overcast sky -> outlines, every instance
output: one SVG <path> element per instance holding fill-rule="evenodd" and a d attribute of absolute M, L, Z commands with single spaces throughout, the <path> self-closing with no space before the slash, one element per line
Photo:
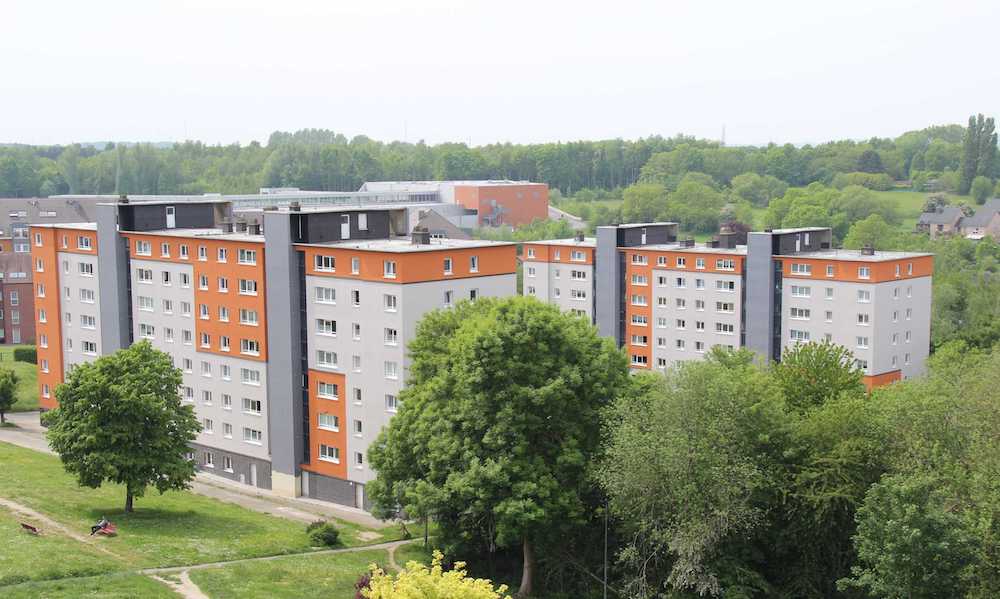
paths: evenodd
<path fill-rule="evenodd" d="M 265 141 L 270 131 L 323 128 L 385 140 L 492 142 L 535 142 L 684 133 L 719 139 L 724 125 L 728 144 L 795 143 L 894 135 L 931 124 L 963 122 L 973 112 L 999 113 L 1000 73 L 996 66 L 999 1 L 795 0 L 663 1 L 433 0 L 0 0 L 0 141 L 39 144 L 105 140 L 175 141 L 197 139 L 212 143 Z"/>

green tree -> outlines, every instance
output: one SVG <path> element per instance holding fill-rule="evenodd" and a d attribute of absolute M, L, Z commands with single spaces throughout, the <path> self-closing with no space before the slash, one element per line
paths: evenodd
<path fill-rule="evenodd" d="M 970 194 L 978 205 L 984 204 L 987 199 L 991 196 L 994 187 L 992 181 L 986 177 L 981 175 L 974 178 L 970 189 Z"/>
<path fill-rule="evenodd" d="M 65 469 L 76 476 L 80 485 L 97 488 L 107 481 L 124 485 L 126 489 L 125 512 L 133 512 L 133 498 L 143 496 L 147 487 L 152 486 L 162 493 L 170 489 L 186 489 L 195 472 L 194 464 L 184 457 L 200 428 L 191 406 L 182 405 L 178 390 L 182 377 L 169 355 L 154 349 L 146 340 L 90 363 L 83 363 L 69 373 L 68 381 L 55 389 L 59 407 L 45 414 L 49 444 L 60 457 Z"/>
<path fill-rule="evenodd" d="M 980 175 L 992 180 L 995 166 L 997 139 L 994 118 L 985 118 L 983 114 L 970 116 L 963 141 L 958 192 L 964 195 L 969 193 L 975 178 Z"/>
<path fill-rule="evenodd" d="M 16 387 L 18 382 L 18 378 L 14 370 L 6 369 L 0 369 L 0 424 L 5 423 L 5 414 L 11 410 L 16 400 Z"/>
<path fill-rule="evenodd" d="M 859 395 L 865 391 L 862 382 L 862 371 L 854 365 L 852 352 L 842 346 L 826 341 L 799 344 L 785 349 L 779 362 L 774 365 L 774 375 L 777 382 L 784 392 L 786 400 L 794 409 L 803 410 L 817 407 L 844 394 Z"/>
<path fill-rule="evenodd" d="M 758 207 L 766 207 L 772 199 L 783 196 L 787 189 L 787 184 L 770 175 L 761 176 L 756 173 L 748 172 L 734 177 L 731 182 L 731 191 L 738 197 Z"/>
<path fill-rule="evenodd" d="M 654 221 L 665 208 L 667 199 L 666 191 L 662 185 L 651 183 L 644 183 L 631 186 L 625 189 L 623 195 L 622 217 L 627 223 L 650 222 Z"/>
<path fill-rule="evenodd" d="M 872 149 L 866 149 L 860 155 L 857 162 L 857 171 L 867 173 L 883 173 L 885 170 L 880 156 L 878 152 Z"/>
<path fill-rule="evenodd" d="M 600 445 L 600 410 L 617 396 L 628 380 L 625 357 L 587 321 L 528 297 L 461 302 L 455 309 L 434 311 L 424 317 L 410 346 L 411 366 L 407 385 L 400 395 L 402 407 L 372 446 L 369 457 L 378 477 L 367 488 L 376 509 L 384 513 L 400 507 L 406 512 L 433 513 L 445 544 L 467 543 L 484 552 L 519 546 L 523 555 L 521 595 L 532 594 L 537 556 L 558 549 L 591 518 L 594 496 L 587 470 Z"/>
<path fill-rule="evenodd" d="M 850 249 L 859 249 L 865 246 L 870 246 L 876 248 L 889 249 L 898 247 L 898 228 L 890 225 L 879 214 L 873 214 L 864 219 L 856 222 L 850 228 L 843 242 L 844 247 Z"/>

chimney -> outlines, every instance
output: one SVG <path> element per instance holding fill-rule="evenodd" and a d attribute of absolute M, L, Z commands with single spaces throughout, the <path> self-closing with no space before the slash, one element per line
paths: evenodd
<path fill-rule="evenodd" d="M 247 221 L 243 218 L 238 218 L 234 224 L 234 230 L 238 232 L 246 232 L 248 225 Z"/>
<path fill-rule="evenodd" d="M 301 206 L 300 202 L 296 201 L 294 201 L 289 203 L 289 211 L 294 212 L 300 212 L 301 210 Z"/>
<path fill-rule="evenodd" d="M 866 256 L 875 256 L 875 248 L 869 244 L 865 244 L 861 249 L 861 255 Z"/>
<path fill-rule="evenodd" d="M 252 223 L 247 225 L 247 232 L 252 235 L 261 235 L 261 223 Z"/>
<path fill-rule="evenodd" d="M 232 233 L 234 229 L 234 226 L 232 221 L 225 220 L 225 221 L 220 222 L 220 227 L 224 233 Z"/>
<path fill-rule="evenodd" d="M 585 238 L 583 231 L 578 231 L 575 235 L 575 240 L 578 242 L 582 242 L 586 239 Z"/>
<path fill-rule="evenodd" d="M 411 234 L 411 243 L 414 245 L 430 245 L 430 233 L 426 227 L 415 227 Z"/>
<path fill-rule="evenodd" d="M 126 193 L 123 193 L 119 194 L 119 202 L 122 204 L 127 204 L 129 203 L 129 199 Z"/>

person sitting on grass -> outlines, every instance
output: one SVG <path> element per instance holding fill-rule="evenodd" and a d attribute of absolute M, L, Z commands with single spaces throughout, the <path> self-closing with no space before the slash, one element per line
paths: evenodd
<path fill-rule="evenodd" d="M 105 518 L 107 517 L 102 516 L 101 520 L 95 525 L 91 527 L 91 537 L 99 531 L 103 529 L 111 523 Z"/>

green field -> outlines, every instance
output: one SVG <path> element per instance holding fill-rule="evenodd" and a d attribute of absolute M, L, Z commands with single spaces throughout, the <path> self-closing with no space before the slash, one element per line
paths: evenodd
<path fill-rule="evenodd" d="M 11 412 L 38 410 L 37 368 L 35 364 L 13 361 L 13 350 L 17 347 L 34 347 L 25 345 L 5 345 L 0 347 L 0 368 L 13 369 L 19 380 L 17 388 L 17 400 Z"/>
<path fill-rule="evenodd" d="M 105 515 L 117 524 L 120 532 L 118 537 L 107 540 L 106 547 L 117 554 L 131 556 L 137 566 L 162 567 L 311 551 L 311 545 L 302 525 L 188 492 L 169 492 L 162 495 L 150 489 L 145 497 L 136 499 L 136 511 L 131 514 L 123 514 L 124 489 L 116 485 L 106 485 L 98 489 L 80 488 L 72 477 L 64 472 L 58 458 L 0 442 L 0 496 L 32 508 L 75 530 L 88 531 L 90 525 Z M 398 538 L 399 528 L 392 526 L 379 530 L 377 537 L 365 542 L 357 534 L 368 530 L 353 524 L 337 521 L 344 546 L 359 546 Z"/>
<path fill-rule="evenodd" d="M 321 599 L 353 597 L 354 586 L 359 577 L 367 571 L 369 564 L 376 563 L 385 570 L 388 557 L 386 550 L 374 550 L 355 553 L 299 556 L 190 571 L 190 578 L 206 594 L 214 599 L 316 598 Z"/>
<path fill-rule="evenodd" d="M 0 595 L 5 599 L 176 599 L 180 596 L 164 585 L 145 576 L 134 574 L 112 574 L 112 575 L 66 580 L 55 580 L 14 585 L 0 588 Z"/>

